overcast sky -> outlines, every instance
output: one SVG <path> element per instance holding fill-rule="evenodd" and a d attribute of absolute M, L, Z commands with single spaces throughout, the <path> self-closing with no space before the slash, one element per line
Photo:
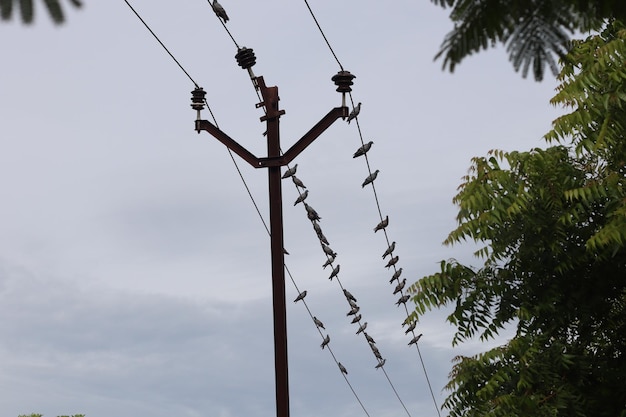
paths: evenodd
<path fill-rule="evenodd" d="M 196 134 L 189 95 L 194 86 L 122 1 L 87 1 L 82 11 L 68 10 L 66 25 L 54 28 L 38 1 L 35 26 L 25 27 L 17 20 L 0 23 L 2 62 L 0 96 L 0 415 L 9 417 L 38 411 L 48 417 L 81 412 L 90 417 L 275 416 L 269 239 L 224 146 L 207 133 Z M 473 156 L 484 155 L 489 149 L 524 150 L 543 145 L 542 137 L 560 111 L 549 104 L 556 82 L 524 80 L 514 72 L 501 49 L 471 57 L 451 75 L 432 59 L 451 25 L 446 13 L 426 0 L 402 0 L 390 4 L 367 0 L 343 0 L 310 3 L 345 69 L 356 75 L 352 97 L 363 106 L 358 120 L 365 141 L 375 142 L 368 156 L 373 169 L 381 170 L 375 183 L 383 214 L 390 216 L 388 231 L 409 284 L 438 270 L 438 261 L 452 257 L 474 264 L 471 245 L 446 248 L 440 244 L 455 226 L 456 209 L 450 201 Z M 360 143 L 357 126 L 339 120 L 296 159 L 298 176 L 311 191 L 307 201 L 322 216 L 321 227 L 338 256 L 341 282 L 358 298 L 363 319 L 386 361 L 385 369 L 412 417 L 437 416 L 415 348 L 411 349 L 400 323 L 405 319 L 381 256 L 387 246 L 383 234 L 371 231 L 379 220 L 371 187 L 360 187 L 368 172 L 363 158 L 351 158 Z M 280 88 L 281 142 L 285 150 L 341 100 L 330 78 L 339 70 L 303 1 L 235 1 L 221 0 L 231 19 L 227 25 L 240 45 L 253 48 L 257 57 L 256 74 Z M 266 154 L 257 98 L 246 72 L 235 65 L 236 48 L 204 0 L 169 2 L 133 0 L 137 10 L 206 93 L 221 129 L 260 157 Z M 335 354 L 348 370 L 348 378 L 370 416 L 406 415 L 363 338 L 346 316 L 348 305 L 338 285 L 321 266 L 326 260 L 302 205 L 292 206 L 298 194 L 291 181 L 283 183 L 286 261 L 313 314 L 324 322 Z M 289 280 L 287 287 L 291 413 L 295 416 L 360 416 L 364 414 L 327 350 L 320 349 L 321 338 L 302 303 L 291 303 L 298 293 Z M 453 349 L 445 312 L 432 312 L 415 329 L 424 335 L 419 345 L 437 401 L 441 405 L 452 357 L 485 349 L 478 341 Z M 263 213 L 267 217 L 267 173 L 236 159 Z"/>

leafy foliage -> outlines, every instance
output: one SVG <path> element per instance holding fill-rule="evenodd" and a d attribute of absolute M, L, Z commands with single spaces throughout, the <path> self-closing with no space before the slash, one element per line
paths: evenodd
<path fill-rule="evenodd" d="M 26 24 L 32 24 L 34 20 L 34 7 L 33 0 L 0 0 L 0 18 L 3 20 L 10 20 L 13 16 L 14 10 L 16 6 L 19 7 L 22 22 Z M 61 4 L 59 0 L 43 0 L 52 20 L 55 24 L 59 24 L 63 23 L 65 19 Z M 82 5 L 81 0 L 69 0 L 74 7 L 81 7 Z"/>
<path fill-rule="evenodd" d="M 602 33 L 574 43 L 560 74 L 561 84 L 552 102 L 572 108 L 572 112 L 557 119 L 545 139 L 558 144 L 549 148 L 520 152 L 491 151 L 486 157 L 473 158 L 470 170 L 453 201 L 459 206 L 458 225 L 444 242 L 449 245 L 471 240 L 483 244 L 474 254 L 485 262 L 480 268 L 471 268 L 453 260 L 441 262 L 439 272 L 421 279 L 410 287 L 417 307 L 412 318 L 417 319 L 431 309 L 453 304 L 453 311 L 446 319 L 456 327 L 453 345 L 478 335 L 481 340 L 492 338 L 507 326 L 516 326 L 516 336 L 506 344 L 472 357 L 456 357 L 447 388 L 452 392 L 444 404 L 452 416 L 626 416 L 626 338 L 626 114 L 624 108 L 626 81 L 626 31 L 620 22 L 609 22 Z"/>
<path fill-rule="evenodd" d="M 547 64 L 555 75 L 558 71 L 557 59 L 562 57 L 568 52 L 570 35 L 577 31 L 587 31 L 601 28 L 606 19 L 611 18 L 626 21 L 626 3 L 622 0 L 594 0 L 590 1 L 578 0 L 431 0 L 436 4 L 444 8 L 452 8 L 450 17 L 454 24 L 454 28 L 445 38 L 436 59 L 443 56 L 443 67 L 452 71 L 465 57 L 498 44 L 506 45 L 509 57 L 516 71 L 522 70 L 522 74 L 525 78 L 531 68 L 536 81 L 541 81 Z"/>

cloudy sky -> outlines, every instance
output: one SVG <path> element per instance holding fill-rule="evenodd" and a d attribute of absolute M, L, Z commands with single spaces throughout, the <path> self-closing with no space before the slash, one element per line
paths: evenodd
<path fill-rule="evenodd" d="M 0 93 L 0 415 L 9 417 L 38 411 L 47 417 L 81 412 L 90 417 L 271 416 L 275 414 L 269 240 L 226 149 L 206 132 L 194 132 L 195 112 L 189 107 L 192 84 L 124 3 L 120 1 L 87 1 L 82 11 L 68 10 L 68 24 L 54 28 L 38 1 L 35 26 L 25 27 L 17 20 L 0 23 L 2 62 Z M 425 0 L 402 0 L 381 8 L 381 1 L 309 2 L 344 67 L 356 75 L 353 99 L 363 103 L 359 123 L 365 141 L 374 140 L 368 161 L 380 173 L 375 183 L 383 214 L 390 217 L 389 234 L 409 284 L 437 270 L 439 260 L 453 257 L 472 263 L 472 246 L 442 247 L 441 242 L 455 225 L 455 207 L 450 202 L 471 158 L 492 149 L 524 150 L 543 145 L 542 137 L 560 111 L 549 104 L 556 82 L 524 80 L 512 70 L 502 49 L 478 54 L 449 75 L 432 59 L 451 25 L 445 12 Z M 339 256 L 341 282 L 357 297 L 368 329 L 386 360 L 385 369 L 411 416 L 437 416 L 416 350 L 409 348 L 401 325 L 406 313 L 398 307 L 381 254 L 388 247 L 383 235 L 372 231 L 379 219 L 371 187 L 360 188 L 368 172 L 363 158 L 351 158 L 360 141 L 356 125 L 338 121 L 297 158 L 298 176 L 311 191 L 307 201 L 320 213 L 322 230 Z M 231 20 L 227 25 L 240 45 L 253 48 L 258 59 L 254 71 L 279 88 L 282 109 L 281 140 L 285 150 L 341 100 L 330 79 L 339 69 L 303 2 L 278 0 L 233 2 L 222 0 Z M 132 4 L 191 75 L 208 92 L 207 99 L 222 129 L 260 157 L 266 151 L 257 99 L 246 72 L 235 65 L 236 48 L 204 0 L 161 2 L 134 0 Z M 302 205 L 292 206 L 298 191 L 287 181 L 283 193 L 287 265 L 314 315 L 324 321 L 335 356 L 348 368 L 348 379 L 371 416 L 407 415 L 365 342 L 346 316 L 348 305 L 338 285 L 321 266 L 326 261 Z M 321 338 L 302 303 L 291 303 L 299 292 L 287 281 L 291 413 L 295 416 L 333 415 L 349 417 L 365 415 L 327 350 L 320 349 Z M 420 349 L 437 401 L 441 404 L 452 357 L 486 348 L 476 341 L 453 349 L 445 312 L 432 312 L 419 323 Z M 267 173 L 236 160 L 263 214 L 267 216 Z"/>

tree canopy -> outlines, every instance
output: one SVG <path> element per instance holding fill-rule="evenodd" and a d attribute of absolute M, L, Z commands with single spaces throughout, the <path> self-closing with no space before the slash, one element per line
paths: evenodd
<path fill-rule="evenodd" d="M 430 309 L 453 305 L 453 312 L 446 318 L 456 329 L 453 345 L 476 336 L 483 340 L 494 338 L 504 327 L 513 326 L 516 334 L 508 343 L 471 357 L 460 356 L 455 359 L 447 389 L 451 392 L 444 404 L 452 417 L 519 416 L 626 416 L 626 306 L 626 63 L 626 28 L 616 21 L 609 23 L 601 33 L 573 43 L 559 76 L 561 83 L 552 103 L 573 109 L 553 122 L 553 128 L 544 138 L 555 146 L 523 152 L 492 151 L 485 157 L 475 158 L 453 201 L 459 206 L 458 226 L 445 241 L 449 246 L 470 239 L 482 245 L 475 254 L 484 263 L 477 269 L 452 260 L 442 261 L 440 271 L 421 279 L 410 287 L 416 306 L 413 318 L 418 319 Z"/>
<path fill-rule="evenodd" d="M 520 70 L 525 78 L 531 69 L 536 81 L 542 80 L 547 65 L 556 76 L 558 72 L 558 59 L 564 57 L 569 49 L 569 40 L 574 33 L 601 29 L 607 19 L 613 18 L 626 22 L 626 3 L 622 0 L 431 0 L 441 7 L 451 9 L 450 17 L 454 24 L 453 30 L 447 34 L 436 58 L 443 57 L 443 67 L 452 71 L 466 57 L 485 49 L 501 44 L 506 47 L 510 59 L 516 71 Z"/>
<path fill-rule="evenodd" d="M 0 18 L 3 20 L 9 20 L 13 18 L 15 9 L 18 9 L 23 23 L 28 24 L 33 24 L 35 12 L 34 7 L 33 0 L 0 0 Z M 61 5 L 60 0 L 42 0 L 47 9 L 52 20 L 56 24 L 62 24 L 65 20 L 65 16 Z M 70 4 L 75 7 L 81 7 L 82 5 L 81 0 L 69 0 Z"/>

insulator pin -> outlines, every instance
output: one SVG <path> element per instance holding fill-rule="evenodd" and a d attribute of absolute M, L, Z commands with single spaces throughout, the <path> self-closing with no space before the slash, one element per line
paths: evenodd
<path fill-rule="evenodd" d="M 192 94 L 192 103 L 191 105 L 192 109 L 199 111 L 203 109 L 204 107 L 204 103 L 206 92 L 200 87 L 198 87 L 191 92 Z"/>
<path fill-rule="evenodd" d="M 244 69 L 249 70 L 253 66 L 254 66 L 256 62 L 256 58 L 254 52 L 251 48 L 242 47 L 238 51 L 235 57 L 238 63 L 238 65 Z"/>
<path fill-rule="evenodd" d="M 341 71 L 332 77 L 332 81 L 337 85 L 336 91 L 343 93 L 351 92 L 352 90 L 351 85 L 353 85 L 352 80 L 357 77 L 348 71 Z"/>

